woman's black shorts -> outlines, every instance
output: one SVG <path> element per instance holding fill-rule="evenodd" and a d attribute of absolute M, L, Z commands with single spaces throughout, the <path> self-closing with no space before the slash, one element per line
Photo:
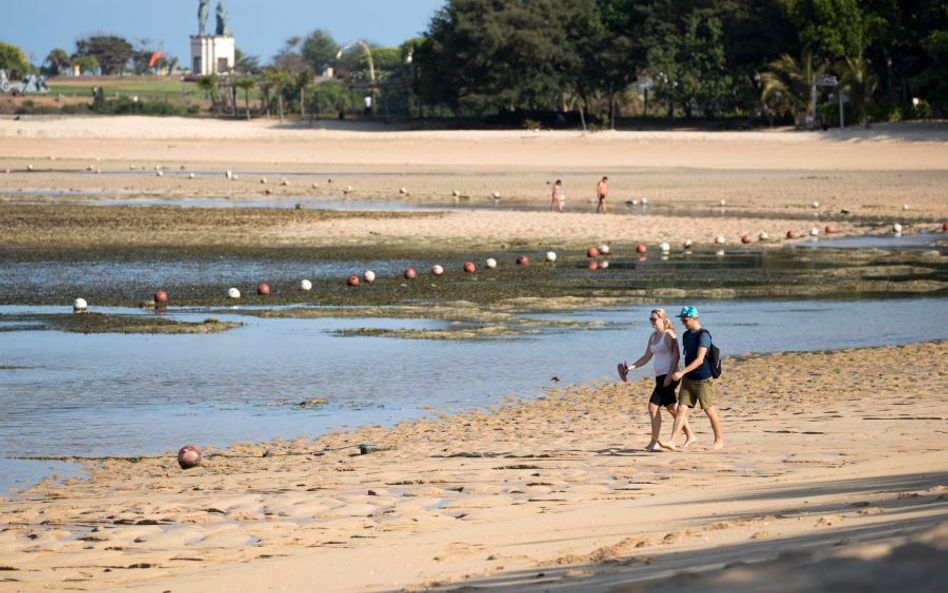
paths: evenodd
<path fill-rule="evenodd" d="M 661 407 L 665 407 L 677 403 L 676 390 L 681 380 L 672 382 L 666 387 L 664 382 L 667 375 L 663 374 L 655 377 L 655 387 L 650 398 L 649 402 Z"/>

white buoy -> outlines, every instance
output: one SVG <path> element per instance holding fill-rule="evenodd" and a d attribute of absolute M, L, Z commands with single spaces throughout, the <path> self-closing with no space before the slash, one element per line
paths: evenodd
<path fill-rule="evenodd" d="M 683 244 L 684 249 L 689 250 L 691 249 L 693 245 L 693 241 L 690 239 L 686 239 Z"/>
<path fill-rule="evenodd" d="M 659 246 L 660 250 L 664 253 L 666 253 L 670 252 L 670 245 L 666 242 L 662 242 Z"/>
<path fill-rule="evenodd" d="M 557 258 L 556 252 L 550 251 L 546 253 L 546 260 L 549 262 L 555 262 Z"/>
<path fill-rule="evenodd" d="M 637 206 L 639 204 L 639 200 L 637 199 L 633 199 L 632 201 L 632 205 L 635 206 Z"/>
<path fill-rule="evenodd" d="M 367 270 L 363 272 L 363 277 L 365 281 L 370 283 L 374 281 L 376 277 L 375 273 L 371 270 Z"/>
<path fill-rule="evenodd" d="M 501 197 L 501 196 L 500 192 L 496 191 L 494 191 L 492 195 L 492 198 L 496 200 L 500 199 Z"/>
<path fill-rule="evenodd" d="M 195 174 L 193 173 L 189 173 L 188 178 L 191 179 L 195 179 Z"/>
<path fill-rule="evenodd" d="M 312 187 L 313 189 L 317 189 L 319 186 L 320 185 L 316 182 L 313 182 Z"/>
<path fill-rule="evenodd" d="M 895 234 L 901 234 L 903 229 L 902 225 L 898 223 L 894 223 L 896 224 L 893 224 L 892 229 Z"/>
<path fill-rule="evenodd" d="M 725 255 L 725 251 L 723 250 L 717 250 L 715 254 L 716 256 L 721 257 Z"/>
<path fill-rule="evenodd" d="M 87 301 L 82 298 L 78 298 L 74 300 L 73 307 L 74 312 L 85 312 L 87 308 Z"/>
<path fill-rule="evenodd" d="M 233 176 L 233 175 L 232 171 L 228 170 L 226 171 L 225 172 L 225 176 L 227 179 L 231 179 Z"/>
<path fill-rule="evenodd" d="M 768 233 L 764 232 L 761 232 L 759 235 L 759 240 L 762 241 L 766 241 L 770 238 L 769 237 Z"/>
<path fill-rule="evenodd" d="M 237 174 L 233 174 L 231 178 L 234 181 L 238 180 L 238 176 Z"/>
<path fill-rule="evenodd" d="M 306 279 L 302 279 L 300 282 L 300 286 L 301 290 L 306 291 L 310 291 L 312 288 L 312 283 L 310 280 Z"/>
<path fill-rule="evenodd" d="M 441 276 L 444 272 L 444 268 L 440 265 L 434 265 L 431 270 L 432 274 L 436 276 Z"/>
<path fill-rule="evenodd" d="M 408 194 L 408 190 L 404 187 L 402 187 L 399 189 L 399 193 L 403 195 L 407 195 Z"/>
<path fill-rule="evenodd" d="M 138 167 L 134 164 L 130 164 L 129 166 L 129 170 L 136 170 L 137 168 Z"/>
<path fill-rule="evenodd" d="M 725 237 L 720 235 L 715 238 L 715 243 L 720 244 L 724 244 L 726 241 Z"/>
<path fill-rule="evenodd" d="M 910 208 L 909 204 L 903 204 L 902 209 L 904 211 L 908 211 Z"/>
<path fill-rule="evenodd" d="M 454 191 L 453 189 L 452 195 L 455 197 L 460 197 L 461 194 L 460 191 L 455 189 Z"/>
<path fill-rule="evenodd" d="M 161 170 L 157 170 L 155 174 L 157 177 L 161 177 L 163 176 L 163 172 Z"/>
<path fill-rule="evenodd" d="M 238 299 L 242 296 L 241 295 L 240 291 L 236 288 L 232 287 L 228 289 L 227 294 L 228 298 L 234 299 Z"/>
<path fill-rule="evenodd" d="M 282 179 L 281 184 L 283 186 L 289 186 L 290 184 L 288 180 L 286 179 Z"/>
<path fill-rule="evenodd" d="M 265 178 L 260 178 L 259 183 L 261 184 L 265 184 L 267 183 L 267 179 L 264 177 Z"/>
<path fill-rule="evenodd" d="M 27 170 L 29 171 L 33 171 L 34 169 L 32 165 L 30 164 L 27 165 Z"/>
<path fill-rule="evenodd" d="M 641 200 L 641 204 L 642 206 L 646 206 L 648 203 L 648 198 L 644 197 Z"/>
<path fill-rule="evenodd" d="M 496 260 L 493 258 L 488 258 L 485 263 L 486 267 L 490 269 L 496 268 L 497 264 Z"/>
<path fill-rule="evenodd" d="M 610 254 L 611 251 L 609 246 L 607 244 L 603 244 L 598 247 L 599 253 L 605 255 Z"/>
<path fill-rule="evenodd" d="M 815 200 L 812 204 L 812 207 L 815 209 L 820 207 L 820 202 L 816 201 Z"/>
<path fill-rule="evenodd" d="M 811 227 L 810 231 L 809 229 L 809 234 L 814 237 L 819 235 L 819 229 L 815 227 Z"/>
<path fill-rule="evenodd" d="M 87 166 L 86 170 L 90 172 L 94 170 L 94 167 L 92 165 L 88 165 L 90 166 Z"/>
<path fill-rule="evenodd" d="M 726 201 L 725 199 L 721 199 L 719 202 L 719 205 L 722 207 L 726 206 Z"/>
<path fill-rule="evenodd" d="M 609 261 L 607 260 L 602 260 L 604 261 L 600 262 L 599 267 L 601 269 L 607 269 L 609 266 Z"/>

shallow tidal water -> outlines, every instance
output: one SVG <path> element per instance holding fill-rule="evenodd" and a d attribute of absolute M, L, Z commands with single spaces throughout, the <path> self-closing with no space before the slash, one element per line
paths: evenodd
<path fill-rule="evenodd" d="M 443 329 L 449 322 L 393 319 L 273 319 L 214 313 L 220 320 L 245 322 L 241 328 L 213 335 L 86 335 L 47 331 L 4 332 L 0 347 L 0 445 L 6 457 L 0 460 L 0 496 L 25 487 L 46 475 L 75 472 L 75 467 L 55 462 L 14 460 L 17 456 L 63 456 L 146 455 L 174 451 L 188 442 L 204 446 L 318 435 L 334 429 L 420 417 L 435 409 L 445 413 L 500 403 L 506 396 L 533 397 L 546 388 L 615 379 L 615 363 L 640 356 L 648 333 L 648 305 L 540 315 L 534 317 L 619 324 L 623 329 L 558 328 L 534 335 L 485 341 L 418 340 L 376 337 L 340 337 L 332 332 L 355 328 Z M 755 300 L 694 302 L 725 356 L 784 351 L 823 350 L 948 339 L 948 325 L 927 321 L 948 316 L 948 298 L 914 298 L 874 300 Z M 5 315 L 60 312 L 62 307 L 2 306 L 0 324 Z M 208 311 L 169 308 L 167 317 L 200 322 Z M 96 309 L 107 313 L 152 314 L 134 309 Z M 327 403 L 303 408 L 297 403 L 324 398 Z M 684 303 L 660 303 L 673 313 Z M 629 403 L 635 406 L 645 394 L 634 394 Z"/>

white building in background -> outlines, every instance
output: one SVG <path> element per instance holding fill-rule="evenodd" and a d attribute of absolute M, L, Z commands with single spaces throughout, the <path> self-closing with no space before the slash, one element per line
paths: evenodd
<path fill-rule="evenodd" d="M 229 72 L 234 68 L 235 60 L 235 41 L 233 35 L 191 35 L 191 63 L 192 73 L 201 75 L 220 74 Z"/>

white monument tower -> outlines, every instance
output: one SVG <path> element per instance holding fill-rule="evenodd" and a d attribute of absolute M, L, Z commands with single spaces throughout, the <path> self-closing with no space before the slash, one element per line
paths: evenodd
<path fill-rule="evenodd" d="M 212 35 L 205 34 L 209 8 L 209 0 L 200 0 L 198 9 L 199 33 L 191 36 L 192 73 L 201 75 L 220 74 L 228 73 L 233 69 L 235 60 L 235 42 L 228 25 L 228 15 L 219 1 L 216 8 L 216 34 Z"/>

